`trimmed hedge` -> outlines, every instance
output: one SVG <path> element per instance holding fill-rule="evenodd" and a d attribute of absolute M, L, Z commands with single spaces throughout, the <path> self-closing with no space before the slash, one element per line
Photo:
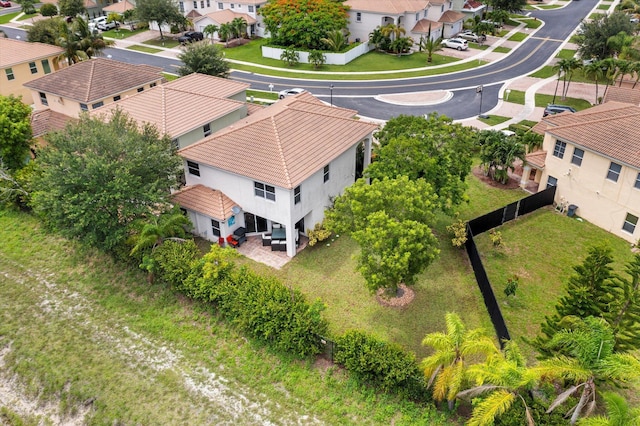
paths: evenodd
<path fill-rule="evenodd" d="M 200 257 L 200 253 L 194 241 L 188 240 L 183 242 L 173 241 L 166 241 L 155 249 L 152 254 L 153 259 L 157 262 L 157 276 L 158 280 L 166 284 L 179 288 L 188 277 L 192 270 L 192 264 Z"/>

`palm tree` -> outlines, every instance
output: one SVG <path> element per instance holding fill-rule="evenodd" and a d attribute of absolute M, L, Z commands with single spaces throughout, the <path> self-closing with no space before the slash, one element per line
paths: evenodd
<path fill-rule="evenodd" d="M 634 83 L 632 87 L 634 90 L 637 84 L 640 80 L 640 61 L 637 61 L 633 63 L 633 67 L 632 68 L 633 72 L 636 77 Z"/>
<path fill-rule="evenodd" d="M 620 87 L 623 81 L 625 75 L 634 72 L 632 71 L 633 63 L 625 60 L 620 59 L 616 62 L 617 66 L 616 74 L 614 76 L 614 81 L 619 78 L 619 87 Z"/>
<path fill-rule="evenodd" d="M 413 40 L 411 38 L 407 37 L 399 37 L 392 41 L 390 46 L 392 50 L 396 52 L 398 56 L 400 56 L 402 52 L 406 51 L 411 48 L 413 44 Z"/>
<path fill-rule="evenodd" d="M 72 29 L 65 21 L 61 21 L 60 26 L 59 35 L 55 44 L 62 48 L 63 52 L 57 57 L 58 61 L 63 60 L 67 60 L 68 66 L 89 58 L 86 52 L 82 48 L 80 41 Z"/>
<path fill-rule="evenodd" d="M 232 34 L 233 34 L 235 38 L 243 38 L 246 33 L 247 25 L 247 23 L 245 19 L 240 17 L 235 17 L 230 23 Z"/>
<path fill-rule="evenodd" d="M 210 38 L 212 42 L 213 40 L 215 32 L 216 34 L 219 30 L 219 27 L 216 25 L 214 24 L 210 24 L 206 26 L 203 31 L 206 36 L 207 34 Z"/>
<path fill-rule="evenodd" d="M 74 36 L 80 41 L 80 47 L 86 54 L 89 59 L 95 56 L 99 56 L 106 47 L 114 44 L 114 40 L 104 40 L 103 35 L 93 32 L 89 29 L 88 22 L 79 17 L 74 20 L 73 26 Z"/>
<path fill-rule="evenodd" d="M 170 211 L 162 213 L 147 220 L 136 224 L 137 231 L 132 238 L 134 245 L 130 253 L 132 255 L 149 248 L 153 251 L 158 246 L 167 239 L 184 240 L 186 234 L 185 227 L 190 226 L 190 220 L 180 211 L 175 209 Z"/>
<path fill-rule="evenodd" d="M 573 57 L 565 60 L 564 66 L 565 72 L 565 77 L 564 79 L 566 84 L 567 85 L 563 84 L 563 94 L 562 99 L 565 99 L 567 97 L 570 84 L 573 74 L 575 70 L 581 67 L 580 61 L 577 58 Z"/>
<path fill-rule="evenodd" d="M 376 27 L 369 35 L 369 42 L 374 44 L 376 50 L 386 50 L 390 42 L 389 37 L 384 35 L 380 27 Z"/>
<path fill-rule="evenodd" d="M 325 44 L 329 49 L 335 52 L 338 52 L 345 48 L 347 44 L 345 36 L 342 30 L 334 30 L 329 32 L 325 38 L 321 38 L 321 42 Z"/>
<path fill-rule="evenodd" d="M 435 351 L 432 355 L 424 359 L 421 364 L 425 375 L 428 379 L 428 387 L 433 386 L 433 395 L 438 402 L 447 399 L 449 408 L 453 410 L 453 403 L 462 386 L 466 366 L 465 362 L 468 356 L 481 355 L 487 356 L 498 352 L 492 339 L 488 337 L 483 329 L 467 330 L 459 316 L 455 313 L 446 313 L 445 320 L 447 329 L 446 333 L 438 332 L 427 334 L 421 344 L 432 347 Z"/>
<path fill-rule="evenodd" d="M 608 58 L 603 60 L 599 61 L 601 65 L 604 75 L 606 81 L 605 90 L 603 94 L 603 98 L 605 97 L 610 83 L 614 83 L 613 77 L 617 71 L 617 60 L 613 58 Z"/>
<path fill-rule="evenodd" d="M 316 69 L 322 66 L 326 61 L 326 57 L 321 51 L 317 50 L 311 50 L 313 51 L 309 52 L 308 57 L 309 62 L 313 64 Z"/>
<path fill-rule="evenodd" d="M 230 24 L 231 23 L 225 23 L 220 25 L 220 27 L 218 32 L 219 36 L 225 43 L 225 47 L 228 47 L 228 41 L 231 36 L 232 36 L 233 32 L 232 28 Z"/>
<path fill-rule="evenodd" d="M 595 100 L 594 104 L 600 104 L 598 94 L 599 90 L 598 85 L 598 81 L 602 78 L 604 73 L 602 67 L 601 61 L 595 61 L 583 66 L 583 71 L 586 77 L 594 80 L 596 92 L 595 95 Z"/>
<path fill-rule="evenodd" d="M 534 370 L 526 366 L 526 362 L 515 342 L 508 341 L 503 352 L 490 356 L 484 364 L 477 364 L 469 367 L 467 375 L 475 381 L 476 387 L 458 393 L 459 398 L 475 397 L 489 392 L 489 395 L 474 407 L 472 416 L 466 425 L 473 426 L 489 426 L 494 424 L 494 420 L 509 410 L 514 403 L 519 400 L 524 404 L 527 425 L 533 426 L 534 422 L 528 406 L 522 394 L 526 391 L 532 391 L 537 384 L 539 375 Z"/>
<path fill-rule="evenodd" d="M 587 416 L 595 409 L 597 385 L 603 382 L 623 383 L 640 378 L 640 361 L 630 354 L 614 353 L 615 338 L 612 329 L 604 319 L 590 316 L 584 319 L 566 317 L 570 327 L 557 332 L 548 344 L 549 349 L 557 350 L 559 354 L 542 362 L 535 369 L 541 376 L 556 379 L 562 379 L 574 384 L 560 394 L 546 412 L 550 412 L 561 405 L 572 395 L 581 389 L 579 402 L 570 411 L 571 415 L 570 424 L 574 425 L 581 415 Z"/>
<path fill-rule="evenodd" d="M 431 24 L 429 24 L 428 32 L 426 38 L 421 38 L 419 47 L 427 52 L 427 63 L 432 63 L 432 55 L 434 51 L 442 50 L 442 38 L 438 38 L 435 40 L 432 39 L 431 34 Z"/>
<path fill-rule="evenodd" d="M 390 23 L 381 28 L 381 33 L 386 37 L 390 37 L 392 41 L 400 37 L 406 33 L 406 30 L 402 27 L 396 25 L 392 23 Z"/>
<path fill-rule="evenodd" d="M 602 394 L 607 412 L 607 416 L 601 415 L 582 419 L 577 422 L 578 426 L 640 426 L 640 408 L 630 408 L 628 403 L 624 397 L 612 392 L 605 392 Z"/>

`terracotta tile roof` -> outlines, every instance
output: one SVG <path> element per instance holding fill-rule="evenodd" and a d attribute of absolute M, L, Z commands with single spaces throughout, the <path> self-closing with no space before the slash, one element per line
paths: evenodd
<path fill-rule="evenodd" d="M 531 131 L 537 134 L 545 136 L 544 135 L 547 127 L 547 123 L 543 120 L 535 124 L 531 129 Z"/>
<path fill-rule="evenodd" d="M 262 109 L 266 108 L 264 106 L 256 104 L 251 103 L 247 103 L 247 113 L 250 115 L 262 110 Z"/>
<path fill-rule="evenodd" d="M 209 76 L 193 74 L 122 99 L 117 102 L 109 103 L 89 113 L 96 116 L 103 115 L 109 116 L 117 108 L 121 109 L 139 123 L 149 123 L 155 125 L 160 133 L 176 138 L 228 114 L 244 107 L 245 103 L 218 96 L 210 95 L 215 91 L 210 87 L 206 86 L 207 82 L 214 87 L 220 87 L 220 93 L 226 94 L 233 91 L 240 85 L 230 80 Z M 230 85 L 232 90 L 225 90 L 225 84 Z M 185 84 L 183 79 L 192 84 Z"/>
<path fill-rule="evenodd" d="M 126 11 L 135 9 L 135 5 L 128 0 L 121 0 L 117 2 L 103 8 L 102 10 L 106 12 L 120 13 L 121 14 L 125 12 Z"/>
<path fill-rule="evenodd" d="M 41 43 L 33 43 L 6 38 L 0 38 L 0 69 L 4 69 L 15 65 L 49 57 L 61 54 L 63 49 L 57 46 Z"/>
<path fill-rule="evenodd" d="M 256 19 L 247 14 L 235 12 L 229 9 L 222 10 L 206 14 L 194 20 L 194 23 L 196 23 L 203 19 L 207 17 L 220 24 L 230 23 L 233 19 L 238 18 L 244 18 L 248 25 L 256 24 Z"/>
<path fill-rule="evenodd" d="M 545 151 L 536 151 L 525 155 L 526 163 L 531 165 L 538 169 L 542 169 L 545 167 L 545 163 L 547 152 Z"/>
<path fill-rule="evenodd" d="M 344 4 L 350 7 L 351 10 L 396 15 L 407 13 L 407 12 L 412 13 L 426 9 L 429 4 L 429 0 L 377 0 L 373 1 L 369 0 L 347 0 Z"/>
<path fill-rule="evenodd" d="M 52 131 L 63 130 L 68 122 L 77 121 L 75 118 L 53 111 L 47 107 L 46 109 L 34 111 L 31 116 L 31 122 L 33 137 L 38 137 Z"/>
<path fill-rule="evenodd" d="M 89 103 L 122 93 L 129 90 L 154 82 L 159 82 L 162 78 L 162 68 L 145 65 L 133 65 L 113 60 L 102 58 L 96 58 L 81 62 L 29 82 L 23 85 L 28 88 L 75 100 L 82 103 Z"/>
<path fill-rule="evenodd" d="M 177 79 L 164 85 L 170 85 L 173 89 L 192 92 L 208 96 L 214 96 L 220 98 L 228 98 L 248 89 L 250 84 L 212 76 L 194 73 Z"/>
<path fill-rule="evenodd" d="M 375 130 L 377 125 L 354 119 L 355 111 L 326 106 L 307 92 L 299 95 L 287 98 L 259 111 L 203 140 L 182 149 L 178 152 L 182 157 L 236 174 L 284 188 L 292 189 Z"/>
<path fill-rule="evenodd" d="M 603 101 L 606 102 L 611 102 L 609 101 L 628 103 L 638 106 L 640 106 L 640 86 L 636 89 L 621 87 L 614 86 L 610 86 L 607 90 Z"/>
<path fill-rule="evenodd" d="M 640 119 L 640 106 L 616 102 L 609 102 L 572 114 L 566 113 L 544 118 L 548 125 L 546 131 L 555 137 L 572 143 L 598 153 L 612 159 L 640 169 Z"/>
<path fill-rule="evenodd" d="M 463 13 L 450 10 L 444 12 L 441 17 L 440 16 L 439 22 L 443 22 L 452 23 L 457 22 L 464 19 L 466 17 Z"/>
<path fill-rule="evenodd" d="M 411 31 L 413 33 L 428 34 L 430 28 L 432 32 L 442 27 L 444 25 L 440 22 L 432 21 L 426 19 L 422 19 L 418 21 Z"/>
<path fill-rule="evenodd" d="M 224 221 L 233 216 L 232 207 L 236 206 L 236 203 L 219 190 L 214 190 L 203 185 L 199 184 L 198 185 L 188 186 L 172 194 L 171 199 L 182 207 L 186 209 L 198 212 L 206 215 L 212 218 Z"/>
<path fill-rule="evenodd" d="M 482 2 L 474 0 L 467 0 L 464 5 L 463 8 L 464 9 L 476 9 L 480 8 L 485 5 Z"/>
<path fill-rule="evenodd" d="M 192 9 L 191 12 L 190 10 L 186 16 L 188 18 L 195 19 L 193 18 L 198 18 L 202 16 L 202 14 L 197 11 L 198 10 Z"/>

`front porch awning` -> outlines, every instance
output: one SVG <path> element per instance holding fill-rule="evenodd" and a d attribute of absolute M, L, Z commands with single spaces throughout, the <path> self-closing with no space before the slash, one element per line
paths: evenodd
<path fill-rule="evenodd" d="M 197 212 L 214 219 L 221 221 L 225 221 L 236 214 L 238 207 L 236 203 L 219 190 L 215 190 L 200 184 L 186 187 L 171 195 L 171 199 L 185 209 Z"/>
<path fill-rule="evenodd" d="M 547 152 L 545 151 L 536 151 L 531 153 L 530 153 L 525 156 L 526 164 L 532 168 L 541 170 L 544 169 Z"/>

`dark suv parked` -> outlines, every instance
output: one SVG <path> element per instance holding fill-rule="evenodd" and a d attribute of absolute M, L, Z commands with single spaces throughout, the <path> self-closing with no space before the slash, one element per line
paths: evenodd
<path fill-rule="evenodd" d="M 192 31 L 187 31 L 189 32 L 185 32 L 182 36 L 178 37 L 178 41 L 182 44 L 191 43 L 189 42 L 199 41 L 203 40 L 204 37 L 202 32 Z"/>
<path fill-rule="evenodd" d="M 552 104 L 548 104 L 543 113 L 543 117 L 545 117 L 549 115 L 553 115 L 559 113 L 567 111 L 573 113 L 577 112 L 576 111 L 575 109 L 569 106 Z"/>

